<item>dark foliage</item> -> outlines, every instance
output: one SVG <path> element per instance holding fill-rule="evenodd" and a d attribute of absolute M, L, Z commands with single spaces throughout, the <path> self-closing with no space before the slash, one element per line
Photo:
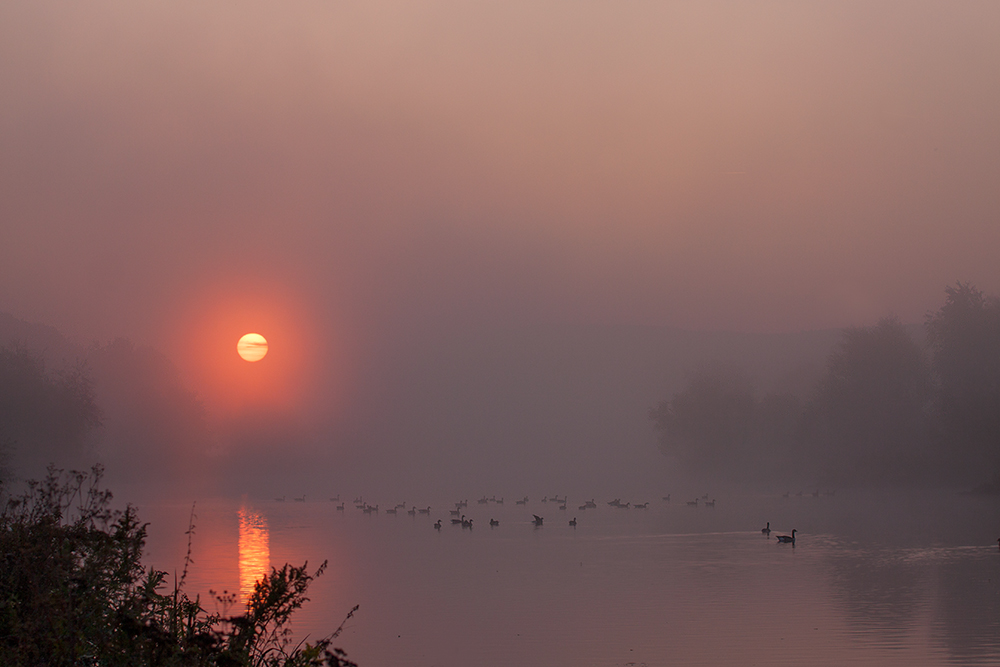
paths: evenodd
<path fill-rule="evenodd" d="M 18 468 L 36 464 L 40 472 L 46 460 L 79 458 L 85 451 L 87 435 L 100 425 L 100 412 L 95 401 L 94 388 L 86 368 L 80 365 L 58 372 L 47 371 L 43 361 L 23 347 L 15 344 L 8 347 L 0 347 L 0 450 L 7 459 L 13 459 Z"/>
<path fill-rule="evenodd" d="M 980 470 L 992 473 L 994 489 L 1000 493 L 1000 299 L 988 297 L 970 284 L 959 283 L 954 287 L 947 288 L 945 303 L 939 311 L 928 316 L 926 325 L 929 345 L 933 354 L 933 368 L 938 385 L 937 399 L 940 437 L 950 460 L 960 460 Z"/>
<path fill-rule="evenodd" d="M 89 473 L 65 473 L 52 469 L 42 482 L 31 482 L 24 494 L 7 498 L 0 515 L 0 663 L 7 667 L 77 666 L 262 667 L 353 666 L 342 650 L 330 646 L 343 627 L 316 643 L 292 646 L 287 624 L 293 612 L 304 604 L 309 583 L 325 569 L 325 564 L 311 575 L 306 566 L 285 566 L 259 581 L 243 615 L 227 617 L 208 613 L 182 591 L 180 582 L 164 595 L 166 573 L 144 568 L 141 562 L 146 530 L 130 506 L 120 513 L 109 510 L 110 492 L 100 489 L 101 468 L 96 467 Z"/>
<path fill-rule="evenodd" d="M 797 479 L 804 482 L 840 486 L 870 486 L 888 484 L 981 484 L 982 489 L 1000 492 L 1000 302 L 965 283 L 947 288 L 944 306 L 927 318 L 928 349 L 924 352 L 895 317 L 884 318 L 873 326 L 847 329 L 828 359 L 825 373 L 806 402 L 778 394 L 756 399 L 751 383 L 738 371 L 703 370 L 693 376 L 684 390 L 650 411 L 663 451 L 675 456 L 691 470 L 746 482 L 761 474 L 775 482 Z"/>

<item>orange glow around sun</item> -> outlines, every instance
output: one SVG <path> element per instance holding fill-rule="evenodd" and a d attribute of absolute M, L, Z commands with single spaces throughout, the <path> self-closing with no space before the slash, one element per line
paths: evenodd
<path fill-rule="evenodd" d="M 167 347 L 185 378 L 185 383 L 197 393 L 211 414 L 223 419 L 241 414 L 248 410 L 258 413 L 315 411 L 320 404 L 325 414 L 336 414 L 341 406 L 348 378 L 346 345 L 339 321 L 333 314 L 320 311 L 306 293 L 272 278 L 268 281 L 234 277 L 204 286 L 180 299 L 171 324 Z M 249 340 L 248 332 L 255 332 L 256 340 Z M 233 349 L 235 341 L 241 341 L 235 355 Z"/>

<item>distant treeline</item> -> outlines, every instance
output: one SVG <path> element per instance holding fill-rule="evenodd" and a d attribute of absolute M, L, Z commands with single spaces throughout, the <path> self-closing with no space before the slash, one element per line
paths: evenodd
<path fill-rule="evenodd" d="M 799 483 L 841 487 L 891 485 L 966 485 L 1000 492 L 1000 301 L 965 282 L 947 288 L 944 305 L 925 319 L 926 345 L 920 346 L 896 317 L 885 317 L 873 326 L 847 329 L 827 361 L 824 374 L 806 397 L 781 393 L 758 396 L 749 377 L 738 368 L 702 367 L 692 374 L 683 390 L 649 411 L 663 450 L 692 472 L 720 477 L 735 482 Z"/>
<path fill-rule="evenodd" d="M 191 469 L 203 464 L 207 437 L 204 409 L 194 394 L 183 387 L 169 359 L 151 348 L 137 347 L 125 339 L 72 351 L 73 361 L 53 368 L 47 365 L 42 355 L 17 341 L 0 347 L 0 479 L 41 477 L 50 462 L 70 468 L 86 469 L 96 460 L 104 460 L 116 479 L 140 477 L 172 483 L 193 474 Z"/>

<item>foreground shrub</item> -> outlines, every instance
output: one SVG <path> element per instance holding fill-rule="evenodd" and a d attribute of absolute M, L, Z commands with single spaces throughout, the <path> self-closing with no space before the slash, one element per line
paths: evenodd
<path fill-rule="evenodd" d="M 286 564 L 258 582 L 243 614 L 234 616 L 205 612 L 198 599 L 191 600 L 182 590 L 183 578 L 165 595 L 166 573 L 141 565 L 146 529 L 131 506 L 120 512 L 110 510 L 111 492 L 100 489 L 101 467 L 95 467 L 90 473 L 64 472 L 50 468 L 44 481 L 29 483 L 26 491 L 19 496 L 6 496 L 0 514 L 0 663 L 6 667 L 116 666 L 208 667 L 356 667 L 340 649 L 330 646 L 344 626 L 313 644 L 292 645 L 287 625 L 293 612 L 304 604 L 309 583 L 324 571 L 325 563 L 311 575 L 304 563 L 300 568 Z M 232 604 L 236 600 L 224 597 L 219 601 Z"/>

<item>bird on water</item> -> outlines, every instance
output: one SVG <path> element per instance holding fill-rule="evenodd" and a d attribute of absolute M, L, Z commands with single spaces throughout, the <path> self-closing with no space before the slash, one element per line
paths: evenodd
<path fill-rule="evenodd" d="M 778 535 L 777 539 L 779 543 L 790 543 L 794 544 L 795 540 L 795 534 L 797 531 L 793 528 L 791 536 L 785 535 Z"/>
<path fill-rule="evenodd" d="M 535 526 L 541 526 L 543 523 L 543 518 L 537 515 L 533 515 L 534 519 L 533 521 Z"/>
<path fill-rule="evenodd" d="M 766 527 L 761 529 L 762 534 L 769 535 L 771 531 L 769 526 L 770 526 L 769 522 L 768 521 Z"/>

